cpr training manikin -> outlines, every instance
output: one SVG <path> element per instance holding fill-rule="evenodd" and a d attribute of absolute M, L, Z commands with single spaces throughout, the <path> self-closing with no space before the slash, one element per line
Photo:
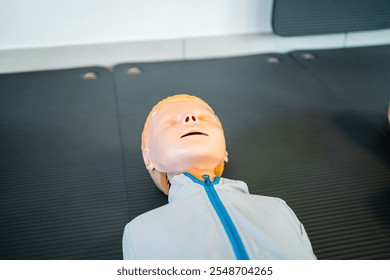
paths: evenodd
<path fill-rule="evenodd" d="M 159 102 L 148 115 L 142 135 L 142 152 L 145 165 L 157 187 L 168 196 L 168 204 L 140 215 L 126 225 L 123 236 L 123 259 L 186 259 L 219 259 L 316 259 L 309 239 L 304 227 L 294 213 L 284 201 L 278 198 L 250 194 L 247 186 L 244 182 L 221 177 L 228 157 L 223 129 L 218 118 L 210 106 L 200 98 L 184 94 L 169 97 Z"/>

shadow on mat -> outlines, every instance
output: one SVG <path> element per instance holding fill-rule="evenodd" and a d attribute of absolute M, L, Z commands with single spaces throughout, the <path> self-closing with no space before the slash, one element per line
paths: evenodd
<path fill-rule="evenodd" d="M 334 118 L 334 122 L 339 126 L 352 141 L 369 152 L 382 162 L 389 166 L 390 166 L 390 126 L 387 122 L 387 115 L 372 115 L 364 116 L 368 125 L 367 130 L 371 130 L 371 133 L 366 131 L 362 133 L 362 128 L 361 121 L 356 118 L 355 116 L 347 114 L 339 115 Z M 388 186 L 383 190 L 371 195 L 367 198 L 368 204 L 374 213 L 384 224 L 389 231 L 390 229 L 390 181 L 388 178 L 387 181 L 382 184 Z M 374 130 L 377 136 L 377 137 L 372 136 Z"/>
<path fill-rule="evenodd" d="M 364 118 L 367 125 L 365 131 L 362 131 L 362 120 L 357 119 L 355 115 L 347 114 L 339 114 L 333 118 L 333 122 L 337 125 L 352 142 L 357 144 L 388 165 L 390 165 L 390 126 L 388 123 L 386 114 L 381 115 L 365 114 Z"/>

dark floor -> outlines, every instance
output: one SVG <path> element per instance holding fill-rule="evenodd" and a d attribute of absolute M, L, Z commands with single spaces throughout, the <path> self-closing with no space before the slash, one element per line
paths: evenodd
<path fill-rule="evenodd" d="M 125 224 L 139 214 L 167 203 L 166 197 L 156 189 L 144 167 L 140 151 L 140 135 L 147 113 L 157 101 L 172 94 L 184 92 L 202 97 L 212 106 L 223 123 L 229 155 L 229 162 L 225 168 L 224 177 L 246 181 L 252 193 L 281 197 L 291 206 L 305 226 L 318 259 L 390 259 L 390 159 L 389 150 L 390 136 L 387 113 L 390 96 L 390 46 L 317 51 L 301 51 L 288 54 L 269 54 L 224 59 L 155 63 L 124 64 L 116 66 L 111 73 L 108 69 L 92 67 L 79 69 L 0 75 L 0 259 L 121 259 L 121 236 Z M 130 75 L 128 71 L 130 67 L 140 67 L 143 72 L 138 75 Z M 83 75 L 89 72 L 96 73 L 97 79 L 83 79 Z"/>

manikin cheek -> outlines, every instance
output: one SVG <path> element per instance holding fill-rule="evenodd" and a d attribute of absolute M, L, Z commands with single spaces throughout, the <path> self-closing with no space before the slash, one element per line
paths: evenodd
<path fill-rule="evenodd" d="M 177 146 L 172 141 L 172 139 L 166 138 L 159 136 L 161 137 L 155 137 L 152 139 L 154 140 L 149 143 L 149 156 L 152 163 L 154 167 L 158 170 L 162 172 L 166 172 L 166 170 L 163 170 L 162 166 L 166 166 L 167 165 L 166 161 L 171 161 L 172 153 L 172 147 L 173 147 Z"/>
<path fill-rule="evenodd" d="M 189 153 L 192 149 L 185 148 L 181 148 L 177 146 L 168 146 L 162 147 L 157 145 L 155 146 L 156 150 L 151 155 L 151 159 L 156 169 L 162 172 L 168 172 L 179 171 L 180 167 L 184 163 L 188 162 Z"/>

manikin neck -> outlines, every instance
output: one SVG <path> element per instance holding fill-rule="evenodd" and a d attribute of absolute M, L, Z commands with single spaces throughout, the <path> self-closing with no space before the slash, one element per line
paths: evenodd
<path fill-rule="evenodd" d="M 196 178 L 201 181 L 202 181 L 205 179 L 201 176 L 204 175 L 208 175 L 211 181 L 215 181 L 214 180 L 216 176 L 214 173 L 214 170 L 204 170 L 198 169 L 194 168 L 196 169 L 191 169 L 185 172 L 191 173 L 189 174 L 193 175 Z M 181 173 L 168 173 L 167 176 L 168 176 L 168 180 L 171 181 L 172 177 Z"/>

